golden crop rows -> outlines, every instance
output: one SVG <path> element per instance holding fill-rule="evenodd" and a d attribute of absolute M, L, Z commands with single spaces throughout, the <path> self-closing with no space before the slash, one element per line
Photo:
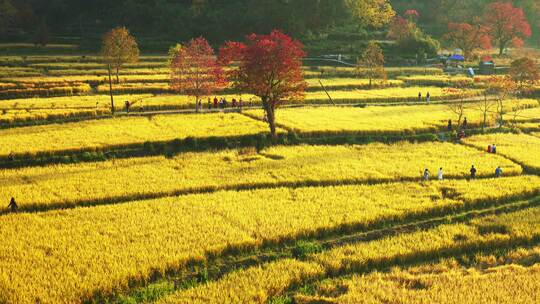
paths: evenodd
<path fill-rule="evenodd" d="M 457 124 L 457 118 L 446 105 L 416 105 L 414 106 L 394 106 L 390 107 L 380 106 L 369 106 L 364 108 L 322 107 L 285 108 L 277 112 L 277 123 L 287 128 L 292 129 L 299 133 L 307 134 L 352 132 L 360 134 L 386 134 L 390 133 L 407 134 L 426 132 L 435 132 L 442 129 L 446 129 L 448 120 L 453 119 L 454 129 Z M 479 126 L 483 120 L 482 112 L 478 109 L 477 104 L 469 104 L 466 108 L 464 117 L 468 119 L 469 127 Z M 519 104 L 527 104 L 531 106 L 538 106 L 538 102 L 534 100 L 521 100 Z M 245 113 L 262 119 L 262 111 L 254 110 Z M 492 112 L 488 114 L 488 123 L 493 123 L 495 119 Z M 515 102 L 507 102 L 507 106 L 510 111 Z"/>
<path fill-rule="evenodd" d="M 162 273 L 169 269 L 179 269 L 190 260 L 203 260 L 206 253 L 212 252 L 218 254 L 229 248 L 247 248 L 270 242 L 280 242 L 286 239 L 345 229 L 349 227 L 369 227 L 374 224 L 420 216 L 429 216 L 464 206 L 488 202 L 505 201 L 514 196 L 532 195 L 539 190 L 540 178 L 529 176 L 473 181 L 448 181 L 428 184 L 408 183 L 368 186 L 315 187 L 294 189 L 286 188 L 238 192 L 221 192 L 213 194 L 195 195 L 117 205 L 102 206 L 36 214 L 18 214 L 4 215 L 0 222 L 2 237 L 0 248 L 0 286 L 5 286 L 2 295 L 4 302 L 33 303 L 37 301 L 48 303 L 77 303 L 99 291 L 105 293 L 126 289 L 130 280 L 145 280 L 155 271 Z M 442 189 L 453 193 L 451 198 L 443 198 Z"/>
<path fill-rule="evenodd" d="M 449 251 L 458 255 L 465 254 L 477 248 L 493 248 L 492 246 L 511 244 L 517 240 L 530 241 L 540 236 L 540 226 L 536 224 L 540 219 L 540 207 L 507 214 L 477 219 L 465 224 L 445 224 L 429 230 L 391 236 L 382 239 L 337 247 L 328 251 L 312 256 L 307 261 L 285 260 L 270 263 L 261 268 L 250 268 L 232 273 L 217 281 L 179 292 L 163 299 L 157 303 L 213 303 L 217 302 L 234 303 L 264 303 L 295 284 L 299 286 L 298 280 L 305 281 L 316 279 L 323 279 L 330 274 L 336 275 L 349 273 L 369 271 L 373 268 L 397 265 L 407 261 L 418 262 L 425 260 L 438 260 L 442 252 Z M 525 288 L 530 287 L 529 292 L 519 298 L 525 300 L 531 295 L 538 296 L 537 291 L 531 292 L 537 284 L 538 268 L 534 267 L 527 271 L 515 272 L 506 272 L 508 281 L 515 277 L 525 284 Z M 388 296 L 398 295 L 400 289 L 375 285 L 375 289 L 361 289 L 350 298 L 343 298 L 353 300 L 336 303 L 361 303 L 362 299 L 367 299 L 377 294 Z M 505 281 L 503 276 L 474 281 L 481 285 L 484 290 L 495 292 L 500 296 L 505 296 L 505 291 L 498 291 L 497 287 Z M 444 296 L 456 290 L 442 284 L 446 290 L 442 291 L 435 288 L 429 293 L 433 302 L 446 302 Z M 480 295 L 472 290 L 478 286 L 466 284 L 464 279 L 461 290 L 472 297 Z M 310 299 L 333 303 L 321 298 L 299 297 L 297 303 L 309 303 L 300 300 Z M 489 227 L 499 227 L 507 229 L 501 233 L 489 232 Z M 249 292 L 243 293 L 234 293 L 240 288 L 244 288 Z M 408 302 L 409 298 L 403 298 L 403 303 L 425 303 L 414 301 Z M 490 288 L 488 282 L 499 282 Z M 383 283 L 382 279 L 373 281 Z M 418 297 L 418 300 L 426 298 Z"/>
<path fill-rule="evenodd" d="M 56 124 L 0 130 L 0 136 L 3 142 L 0 148 L 0 156 L 6 156 L 12 153 L 17 154 L 63 151 L 79 151 L 83 149 L 123 146 L 131 144 L 142 144 L 148 141 L 169 141 L 178 138 L 182 139 L 187 137 L 236 136 L 264 133 L 268 127 L 262 122 L 253 120 L 238 114 L 220 114 L 198 115 L 194 114 L 180 115 L 158 115 L 150 117 L 128 117 L 63 124 Z"/>
<path fill-rule="evenodd" d="M 466 139 L 465 142 L 476 147 L 487 151 L 488 145 L 496 144 L 498 153 L 510 159 L 512 159 L 526 166 L 535 170 L 540 170 L 540 138 L 525 134 L 512 134 L 510 133 L 506 134 L 496 133 L 494 134 L 478 135 Z"/>
<path fill-rule="evenodd" d="M 12 197 L 16 197 L 21 208 L 70 206 L 85 203 L 96 203 L 120 200 L 133 200 L 147 197 L 225 189 L 246 189 L 290 185 L 338 185 L 352 182 L 363 183 L 420 179 L 425 168 L 430 168 L 434 180 L 439 166 L 444 168 L 445 178 L 466 178 L 471 164 L 477 165 L 479 178 L 493 176 L 496 166 L 502 166 L 505 175 L 520 175 L 521 167 L 497 155 L 488 155 L 473 148 L 445 143 L 424 143 L 420 144 L 398 143 L 393 145 L 375 144 L 360 146 L 314 146 L 272 147 L 259 154 L 248 149 L 217 152 L 195 153 L 184 153 L 171 159 L 156 157 L 121 159 L 114 161 L 13 169 L 0 171 L 0 202 L 6 202 Z"/>
<path fill-rule="evenodd" d="M 376 303 L 399 299 L 400 303 L 408 304 L 419 303 L 468 303 L 472 304 L 480 303 L 484 304 L 493 303 L 535 303 L 540 295 L 538 284 L 540 277 L 540 264 L 535 264 L 530 267 L 525 267 L 518 264 L 510 264 L 515 255 L 524 255 L 517 258 L 526 264 L 538 262 L 540 246 L 529 250 L 523 249 L 501 258 L 509 260 L 509 265 L 498 265 L 484 269 L 471 268 L 465 269 L 453 259 L 432 265 L 415 267 L 405 271 L 395 267 L 389 273 L 377 272 L 363 276 L 356 275 L 349 279 L 341 279 L 329 282 L 322 282 L 317 288 L 322 295 L 311 296 L 299 295 L 295 296 L 295 303 L 307 304 L 322 303 Z M 475 256 L 476 260 L 485 265 L 493 264 L 497 257 L 491 256 Z"/>

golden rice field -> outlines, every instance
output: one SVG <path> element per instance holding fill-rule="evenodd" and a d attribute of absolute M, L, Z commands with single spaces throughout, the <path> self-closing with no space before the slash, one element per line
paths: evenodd
<path fill-rule="evenodd" d="M 452 119 L 457 126 L 457 116 L 445 105 L 415 105 L 413 106 L 368 106 L 364 108 L 336 107 L 327 108 L 321 107 L 285 108 L 276 113 L 278 124 L 285 128 L 294 130 L 299 133 L 308 134 L 355 133 L 360 134 L 410 134 L 426 132 L 436 132 L 447 127 L 448 120 Z M 467 105 L 464 114 L 470 126 L 480 126 L 483 120 L 483 114 L 475 103 Z M 245 111 L 249 115 L 260 119 L 264 116 L 261 110 Z M 534 106 L 538 105 L 537 101 L 532 100 L 520 100 L 519 103 Z M 495 116 L 488 114 L 488 124 L 493 125 L 495 121 Z M 509 111 L 517 101 L 510 101 L 505 104 Z"/>
<path fill-rule="evenodd" d="M 540 236 L 540 231 L 537 222 L 540 217 L 540 209 L 534 208 L 498 216 L 475 219 L 467 223 L 446 224 L 427 230 L 406 233 L 351 245 L 339 246 L 322 253 L 310 256 L 306 261 L 285 260 L 269 263 L 261 267 L 254 267 L 232 273 L 217 281 L 184 291 L 179 292 L 163 299 L 160 303 L 215 303 L 223 301 L 229 303 L 264 303 L 283 293 L 289 288 L 302 286 L 301 282 L 323 280 L 317 287 L 323 296 L 297 294 L 294 298 L 296 303 L 383 303 L 400 299 L 400 303 L 425 303 L 425 299 L 440 303 L 476 303 L 465 299 L 477 300 L 481 303 L 493 303 L 492 299 L 498 299 L 504 303 L 513 303 L 512 298 L 520 303 L 528 303 L 528 299 L 538 297 L 537 287 L 538 265 L 528 268 L 518 266 L 489 270 L 483 277 L 472 269 L 470 275 L 465 268 L 449 269 L 443 265 L 436 268 L 431 276 L 417 277 L 413 274 L 403 275 L 396 268 L 410 260 L 438 260 L 444 252 L 454 252 L 459 256 L 477 248 L 493 248 L 519 242 L 527 243 Z M 511 258 L 538 262 L 537 249 L 531 252 L 526 249 L 509 253 L 507 261 L 511 264 Z M 356 272 L 367 274 L 363 276 L 358 275 L 340 280 L 323 281 L 330 274 L 334 276 L 347 275 Z M 502 287 L 515 278 L 518 292 L 509 293 L 509 289 Z M 394 266 L 389 274 L 369 273 L 372 269 L 385 268 Z M 507 229 L 502 233 L 484 232 L 497 225 Z M 481 291 L 491 292 L 492 297 L 481 300 Z M 477 255 L 478 260 L 490 260 L 492 256 L 484 257 Z M 457 292 L 464 292 L 458 297 L 450 297 Z M 326 290 L 331 296 L 323 297 Z M 418 266 L 423 270 L 431 266 Z M 245 293 L 234 292 L 246 289 Z M 282 275 L 276 276 L 276 271 Z"/>
<path fill-rule="evenodd" d="M 4 215 L 0 222 L 3 238 L 0 247 L 0 286 L 3 286 L 2 301 L 23 303 L 46 302 L 78 302 L 93 295 L 97 291 L 107 294 L 116 290 L 126 290 L 130 280 L 147 280 L 152 273 L 182 268 L 191 260 L 204 260 L 207 253 L 219 254 L 228 248 L 245 249 L 265 243 L 279 243 L 285 239 L 342 231 L 355 227 L 369 227 L 378 223 L 398 221 L 413 217 L 428 216 L 455 209 L 489 202 L 506 201 L 512 196 L 521 197 L 538 194 L 540 178 L 531 176 L 471 181 L 455 180 L 424 185 L 417 183 L 396 183 L 384 185 L 301 188 L 295 189 L 285 188 L 239 192 L 235 191 L 167 198 L 123 204 L 32 214 L 18 214 Z M 371 256 L 379 254 L 377 250 L 371 252 L 368 245 L 352 257 L 349 250 L 336 250 L 330 263 L 350 263 L 364 252 L 370 252 Z M 534 217 L 517 218 L 514 234 L 525 237 L 530 229 L 534 232 L 539 229 Z M 400 247 L 389 248 L 387 243 L 383 252 L 389 254 Z M 441 189 L 453 193 L 452 197 L 443 197 Z M 316 258 L 322 265 L 329 263 L 322 256 Z M 427 242 L 422 246 L 433 246 L 434 242 Z M 465 227 L 455 230 L 465 233 Z M 342 258 L 345 253 L 349 253 L 347 259 Z"/>
<path fill-rule="evenodd" d="M 196 192 L 214 191 L 228 189 L 253 189 L 257 188 L 302 185 L 334 185 L 354 183 L 386 182 L 405 180 L 420 180 L 424 169 L 429 168 L 435 180 L 439 167 L 443 167 L 447 179 L 462 179 L 468 177 L 471 164 L 477 165 L 479 177 L 493 177 L 496 166 L 501 166 L 506 176 L 518 175 L 522 173 L 521 167 L 497 155 L 488 155 L 472 148 L 445 143 L 424 143 L 420 144 L 398 143 L 393 145 L 373 144 L 365 146 L 302 146 L 269 148 L 259 154 L 249 149 L 199 153 L 185 153 L 170 159 L 162 157 L 131 158 L 105 162 L 12 169 L 0 171 L 0 180 L 4 186 L 0 190 L 0 201 L 7 201 L 13 196 L 17 197 L 21 208 L 41 208 L 103 203 Z"/>
<path fill-rule="evenodd" d="M 432 75 L 427 76 L 423 75 L 417 75 L 413 76 L 401 76 L 397 78 L 409 85 L 426 86 L 456 86 L 461 87 L 471 85 L 474 83 L 474 79 L 469 77 L 463 76 Z"/>
<path fill-rule="evenodd" d="M 420 91 L 424 97 L 429 92 L 431 96 L 431 101 L 436 101 L 457 99 L 459 97 L 454 93 L 446 93 L 442 87 L 425 86 L 419 87 L 415 86 L 413 87 L 402 87 L 378 89 L 366 90 L 351 90 L 335 91 L 329 92 L 332 98 L 335 103 L 369 103 L 380 102 L 385 103 L 398 102 L 418 102 L 418 94 Z M 310 92 L 306 93 L 305 102 L 309 103 L 310 102 L 317 103 L 317 101 L 327 103 L 331 103 L 324 91 L 319 91 L 317 92 Z M 465 89 L 463 94 L 467 97 L 475 97 L 481 95 L 481 90 L 475 89 Z M 421 102 L 425 102 L 425 98 L 419 101 Z"/>
<path fill-rule="evenodd" d="M 325 303 L 369 303 L 390 302 L 398 298 L 401 303 L 471 303 L 535 303 L 540 295 L 537 283 L 540 278 L 540 266 L 536 264 L 530 267 L 525 267 L 519 264 L 502 265 L 483 269 L 461 267 L 457 261 L 451 260 L 432 265 L 416 267 L 404 270 L 397 268 L 387 273 L 379 272 L 362 276 L 356 275 L 349 279 L 341 279 L 330 282 L 322 282 L 317 288 L 319 294 L 314 296 L 299 295 L 295 296 L 295 302 L 304 304 Z M 538 263 L 538 247 L 526 257 Z M 495 258 L 491 256 L 484 259 Z"/>
<path fill-rule="evenodd" d="M 187 113 L 195 107 L 193 98 L 170 91 L 167 55 L 140 56 L 140 62 L 124 65 L 113 88 L 117 116 L 111 117 L 108 71 L 97 55 L 48 55 L 44 56 L 0 56 L 0 303 L 9 303 L 239 303 L 281 304 L 350 303 L 536 303 L 538 298 L 540 238 L 540 109 L 538 99 L 505 100 L 504 118 L 515 133 L 476 134 L 456 143 L 446 132 L 449 118 L 456 124 L 457 117 L 448 106 L 460 96 L 449 94 L 444 88 L 467 84 L 465 113 L 471 129 L 480 127 L 484 118 L 479 106 L 483 92 L 482 77 L 446 76 L 440 68 L 406 67 L 387 68 L 388 79 L 385 83 L 375 80 L 371 88 L 363 69 L 309 65 L 302 68 L 308 85 L 304 99 L 289 101 L 275 113 L 280 140 L 271 142 L 262 109 L 225 112 L 217 109 L 207 113 L 207 98 L 203 98 L 203 114 Z M 227 88 L 215 96 L 243 100 L 245 107 L 260 107 L 260 99 Z M 32 47 L 25 44 L 0 44 L 0 50 Z M 496 127 L 495 109 L 487 115 L 488 127 Z M 432 141 L 383 144 L 400 138 Z M 73 45 L 55 45 L 52 49 L 77 52 Z M 7 204 L 13 196 L 20 208 L 14 213 Z M 486 153 L 488 144 L 497 143 L 498 154 Z M 124 101 L 131 101 L 131 115 L 124 114 Z M 470 179 L 471 164 L 477 168 L 477 178 Z M 429 181 L 421 178 L 425 168 L 430 169 Z M 502 167 L 502 177 L 495 179 L 495 168 Z M 426 105 L 426 93 L 430 92 L 432 104 Z M 436 178 L 442 166 L 445 179 Z M 363 144 L 336 144 L 341 140 Z"/>
<path fill-rule="evenodd" d="M 465 139 L 465 143 L 487 151 L 488 145 L 495 144 L 497 147 L 497 153 L 502 155 L 534 170 L 540 170 L 540 138 L 538 137 L 525 134 L 514 134 L 510 133 L 506 134 L 496 133 L 498 134 L 478 135 Z"/>
<path fill-rule="evenodd" d="M 145 117 L 124 117 L 100 120 L 93 120 L 63 124 L 55 124 L 0 130 L 0 136 L 4 142 L 0 148 L 0 156 L 29 154 L 77 151 L 92 149 L 99 149 L 107 147 L 119 147 L 134 144 L 142 144 L 148 141 L 170 141 L 176 139 L 183 139 L 188 137 L 199 138 L 251 135 L 262 133 L 266 133 L 267 126 L 263 123 L 238 114 L 218 114 L 198 115 L 194 114 L 180 115 L 160 115 Z"/>

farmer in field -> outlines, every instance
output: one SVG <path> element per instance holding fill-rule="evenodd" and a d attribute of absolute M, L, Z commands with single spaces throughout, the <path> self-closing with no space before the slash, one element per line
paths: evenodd
<path fill-rule="evenodd" d="M 424 181 L 428 181 L 429 180 L 429 176 L 430 174 L 428 169 L 426 168 L 424 171 L 423 175 L 423 179 Z"/>
<path fill-rule="evenodd" d="M 498 178 L 502 176 L 502 170 L 500 166 L 498 166 L 495 171 L 495 177 Z"/>
<path fill-rule="evenodd" d="M 467 118 L 465 117 L 463 122 L 462 127 L 464 130 L 467 129 L 468 123 Z"/>
<path fill-rule="evenodd" d="M 217 97 L 214 97 L 214 101 L 213 99 L 214 104 L 214 108 L 217 109 L 218 107 L 218 101 Z"/>
<path fill-rule="evenodd" d="M 473 164 L 470 170 L 470 175 L 471 179 L 475 179 L 476 177 L 477 170 L 474 166 Z"/>
<path fill-rule="evenodd" d="M 448 121 L 447 129 L 449 132 L 452 131 L 453 127 L 452 125 L 452 121 L 450 118 Z"/>
<path fill-rule="evenodd" d="M 125 107 L 126 113 L 129 113 L 130 105 L 130 103 L 127 99 L 125 102 Z"/>
<path fill-rule="evenodd" d="M 494 154 L 498 153 L 497 152 L 497 148 L 495 144 L 493 144 L 492 147 L 492 151 L 490 151 Z"/>
<path fill-rule="evenodd" d="M 430 102 L 430 92 L 427 92 L 426 99 L 427 104 L 431 103 Z"/>
<path fill-rule="evenodd" d="M 443 180 L 443 168 L 441 167 L 438 172 L 438 180 L 441 180 L 439 181 Z"/>
<path fill-rule="evenodd" d="M 14 198 L 12 197 L 8 206 L 8 210 L 9 209 L 13 212 L 17 212 L 18 208 L 18 206 Z"/>

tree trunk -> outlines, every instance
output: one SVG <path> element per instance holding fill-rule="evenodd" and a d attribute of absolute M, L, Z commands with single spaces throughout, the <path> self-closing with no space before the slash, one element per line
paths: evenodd
<path fill-rule="evenodd" d="M 275 104 L 272 102 L 267 99 L 269 98 L 264 98 L 263 101 L 263 105 L 266 113 L 267 119 L 269 126 L 271 135 L 273 139 L 276 139 L 276 135 L 275 114 Z"/>
<path fill-rule="evenodd" d="M 111 104 L 111 112 L 113 115 L 115 114 L 114 101 L 112 87 L 112 82 L 111 67 L 109 63 L 108 67 L 109 83 L 110 94 Z"/>
<path fill-rule="evenodd" d="M 118 83 L 119 85 L 119 68 L 117 65 L 116 70 L 117 85 Z"/>
<path fill-rule="evenodd" d="M 484 94 L 484 101 L 483 116 L 483 120 L 482 131 L 484 131 L 486 126 L 487 118 L 488 105 L 487 100 L 487 96 L 485 92 Z"/>
<path fill-rule="evenodd" d="M 506 44 L 500 41 L 499 42 L 499 56 L 502 56 L 504 52 L 506 45 Z"/>

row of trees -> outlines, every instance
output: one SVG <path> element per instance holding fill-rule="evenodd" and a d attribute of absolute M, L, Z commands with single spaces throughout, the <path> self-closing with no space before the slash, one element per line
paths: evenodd
<path fill-rule="evenodd" d="M 486 7 L 483 13 L 482 17 L 475 17 L 469 22 L 450 22 L 448 25 L 448 31 L 444 38 L 448 41 L 451 46 L 462 49 L 466 58 L 470 58 L 477 49 L 491 49 L 493 42 L 499 49 L 499 55 L 502 55 L 508 46 L 522 47 L 524 43 L 524 39 L 529 38 L 532 34 L 531 27 L 522 8 L 514 7 L 512 2 L 493 2 Z"/>
<path fill-rule="evenodd" d="M 472 105 L 483 114 L 482 130 L 487 127 L 488 116 L 493 113 L 496 115 L 499 127 L 505 126 L 505 116 L 509 109 L 506 105 L 510 98 L 514 96 L 520 97 L 534 90 L 540 79 L 540 73 L 535 60 L 525 57 L 512 61 L 508 75 L 500 76 L 493 76 L 486 81 L 483 100 Z M 446 89 L 447 93 L 451 94 L 459 100 L 448 104 L 449 110 L 456 115 L 457 121 L 457 128 L 459 129 L 466 111 L 469 105 L 464 98 L 465 94 L 464 87 L 469 86 L 465 82 L 453 88 Z M 516 119 L 522 109 L 518 103 L 512 110 L 512 113 Z"/>
<path fill-rule="evenodd" d="M 386 24 L 388 19 L 393 16 L 394 12 L 388 0 L 290 0 L 286 1 L 264 0 L 230 0 L 226 1 L 206 0 L 114 0 L 57 0 L 53 1 L 31 0 L 0 0 L 0 37 L 8 32 L 35 32 L 43 24 L 49 28 L 51 32 L 68 36 L 91 37 L 104 30 L 121 24 L 127 26 L 141 37 L 145 36 L 158 37 L 165 39 L 185 40 L 202 35 L 214 43 L 240 38 L 251 32 L 268 32 L 275 28 L 279 28 L 291 35 L 299 37 L 308 32 L 317 32 L 341 24 L 353 22 L 362 27 L 376 26 Z"/>
<path fill-rule="evenodd" d="M 171 81 L 171 87 L 177 92 L 195 97 L 196 105 L 200 102 L 202 97 L 209 96 L 229 85 L 241 92 L 252 94 L 260 98 L 263 106 L 272 136 L 276 136 L 275 110 L 284 101 L 291 98 L 302 98 L 307 85 L 303 78 L 302 61 L 306 54 L 302 43 L 275 29 L 268 35 L 260 35 L 252 34 L 247 36 L 244 42 L 227 42 L 219 50 L 217 54 L 205 38 L 193 39 L 186 43 L 177 45 L 170 49 Z M 109 32 L 103 37 L 102 55 L 109 68 L 116 70 L 117 83 L 119 80 L 119 71 L 123 64 L 138 61 L 139 53 L 136 41 L 126 28 L 120 27 Z M 114 102 L 112 94 L 112 80 L 109 76 L 111 88 L 111 106 L 114 114 Z"/>

